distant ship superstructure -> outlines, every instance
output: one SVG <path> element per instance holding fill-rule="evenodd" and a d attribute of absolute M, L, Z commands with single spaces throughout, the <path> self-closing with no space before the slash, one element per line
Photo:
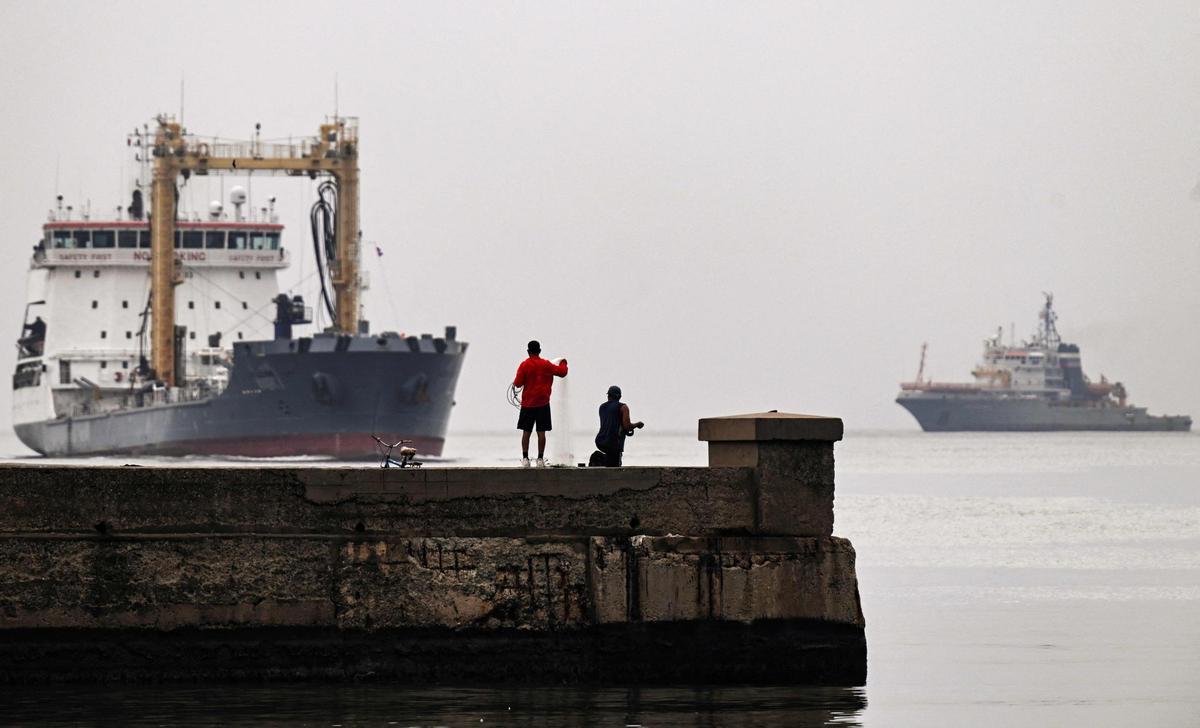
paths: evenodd
<path fill-rule="evenodd" d="M 1036 336 L 1018 345 L 1004 346 L 1001 332 L 984 341 L 983 358 L 973 372 L 973 383 L 940 383 L 924 380 L 924 352 L 916 381 L 903 383 L 896 402 L 909 411 L 925 431 L 1153 430 L 1188 431 L 1192 424 L 1190 416 L 1150 416 L 1146 409 L 1130 405 L 1125 387 L 1102 376 L 1099 382 L 1091 382 L 1083 371 L 1079 346 L 1063 342 L 1057 329 L 1052 295 L 1046 293 Z"/>

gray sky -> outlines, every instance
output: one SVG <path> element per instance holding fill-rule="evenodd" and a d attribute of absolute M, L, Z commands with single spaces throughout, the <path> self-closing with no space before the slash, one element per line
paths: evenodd
<path fill-rule="evenodd" d="M 451 426 L 461 430 L 510 428 L 515 416 L 503 396 L 529 337 L 571 360 L 576 422 L 588 425 L 608 383 L 620 383 L 636 416 L 659 428 L 693 428 L 697 417 L 774 408 L 842 416 L 851 428 L 916 428 L 894 399 L 899 381 L 914 376 L 921 341 L 930 342 L 929 371 L 940 380 L 966 380 L 985 336 L 1002 324 L 1030 334 L 1043 289 L 1055 292 L 1063 335 L 1083 347 L 1085 372 L 1125 381 L 1133 400 L 1158 413 L 1199 413 L 1200 204 L 1192 194 L 1200 175 L 1200 10 L 1194 2 L 668 3 L 53 3 L 1 2 L 0 28 L 3 154 L 1 234 L 13 261 L 0 275 L 0 330 L 18 335 L 27 258 L 55 193 L 56 159 L 62 194 L 104 211 L 126 201 L 126 132 L 162 111 L 178 112 L 180 77 L 186 78 L 185 125 L 194 133 L 248 138 L 259 121 L 265 137 L 309 135 L 333 108 L 336 73 L 342 112 L 361 117 L 363 234 L 386 251 L 382 262 L 369 259 L 368 315 L 376 329 L 438 332 L 449 322 L 471 343 Z M 255 179 L 255 196 L 279 195 L 290 249 L 307 251 L 311 184 Z M 15 347 L 7 347 L 1 365 L 11 372 Z M 4 387 L 0 415 L 7 422 L 10 392 Z M 195 205 L 218 195 L 198 187 Z"/>

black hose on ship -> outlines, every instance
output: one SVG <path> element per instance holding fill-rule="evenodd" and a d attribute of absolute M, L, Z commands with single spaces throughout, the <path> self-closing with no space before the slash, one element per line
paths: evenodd
<path fill-rule="evenodd" d="M 335 308 L 329 293 L 328 283 L 337 254 L 336 209 L 338 189 L 336 184 L 330 180 L 326 180 L 317 187 L 318 198 L 310 212 L 310 219 L 314 249 L 314 255 L 318 269 L 322 298 L 331 321 L 336 321 Z"/>

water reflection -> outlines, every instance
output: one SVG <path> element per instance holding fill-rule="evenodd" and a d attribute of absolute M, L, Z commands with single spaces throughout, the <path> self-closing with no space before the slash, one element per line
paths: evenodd
<path fill-rule="evenodd" d="M 499 687 L 495 688 L 303 685 L 253 686 L 67 686 L 6 689 L 0 703 L 6 724 L 101 726 L 257 725 L 262 726 L 566 726 L 682 726 L 693 727 L 786 725 L 791 726 L 858 726 L 867 701 L 862 688 L 798 687 L 659 687 L 647 688 Z"/>

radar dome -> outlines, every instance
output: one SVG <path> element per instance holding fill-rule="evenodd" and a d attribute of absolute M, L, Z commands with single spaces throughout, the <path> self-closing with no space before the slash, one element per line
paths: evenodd
<path fill-rule="evenodd" d="M 240 205 L 245 203 L 247 199 L 247 196 L 245 188 L 241 186 L 234 186 L 230 193 L 230 201 L 235 205 Z"/>

